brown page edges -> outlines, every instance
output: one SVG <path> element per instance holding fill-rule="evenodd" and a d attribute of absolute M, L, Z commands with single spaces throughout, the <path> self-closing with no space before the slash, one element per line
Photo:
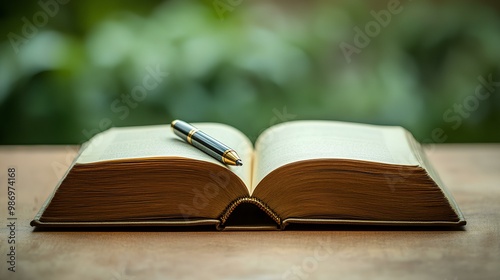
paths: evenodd
<path fill-rule="evenodd" d="M 220 217 L 221 225 L 224 225 L 225 223 L 228 219 L 233 211 L 241 204 L 245 203 L 249 203 L 253 204 L 257 206 L 276 222 L 279 225 L 281 225 L 281 218 L 264 203 L 261 201 L 255 198 L 251 197 L 243 197 L 237 199 L 230 204 L 222 214 Z"/>

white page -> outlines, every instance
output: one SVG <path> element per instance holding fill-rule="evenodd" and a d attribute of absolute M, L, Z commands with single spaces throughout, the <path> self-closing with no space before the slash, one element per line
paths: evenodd
<path fill-rule="evenodd" d="M 112 128 L 93 137 L 82 149 L 84 149 L 77 160 L 77 164 L 83 164 L 102 161 L 144 158 L 163 157 L 178 157 L 194 159 L 213 163 L 228 168 L 235 173 L 249 186 L 251 177 L 252 145 L 249 139 L 239 131 L 227 125 L 211 123 L 198 123 L 193 125 L 218 140 L 230 147 L 236 150 L 243 161 L 244 165 L 240 167 L 227 166 L 177 137 L 173 132 L 170 125 Z"/>
<path fill-rule="evenodd" d="M 253 180 L 253 188 L 270 172 L 284 165 L 298 161 L 316 159 L 347 159 L 406 165 L 420 165 L 411 148 L 406 137 L 406 130 L 400 127 L 394 127 L 327 121 L 295 121 L 274 126 L 267 130 L 258 138 L 255 149 L 255 158 Z"/>

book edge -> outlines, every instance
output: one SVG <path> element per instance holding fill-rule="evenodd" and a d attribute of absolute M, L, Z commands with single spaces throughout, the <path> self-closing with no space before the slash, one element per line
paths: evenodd
<path fill-rule="evenodd" d="M 52 200 L 54 198 L 55 194 L 64 180 L 70 172 L 72 170 L 81 154 L 85 148 L 86 143 L 82 144 L 78 153 L 73 160 L 73 161 L 62 177 L 61 177 L 51 193 L 47 198 L 42 206 L 35 216 L 33 220 L 30 224 L 34 222 L 33 221 L 37 220 L 39 221 L 48 206 Z"/>
<path fill-rule="evenodd" d="M 424 169 L 428 176 L 438 187 L 443 194 L 448 203 L 457 216 L 460 221 L 465 221 L 465 217 L 454 197 L 451 192 L 446 186 L 437 172 L 436 172 L 434 167 L 428 159 L 426 153 L 423 148 L 421 144 L 417 141 L 409 131 L 405 129 L 407 138 L 414 151 L 416 151 L 416 156 L 420 162 L 421 167 Z"/>
<path fill-rule="evenodd" d="M 315 219 L 293 218 L 288 218 L 282 221 L 281 229 L 285 229 L 286 226 L 292 224 L 320 224 L 343 225 L 360 225 L 383 226 L 462 226 L 466 225 L 466 221 L 463 218 L 455 222 L 453 221 L 402 221 L 380 220 L 365 220 L 343 219 Z"/>
<path fill-rule="evenodd" d="M 221 225 L 221 221 L 214 219 L 203 219 L 184 221 L 170 221 L 166 220 L 160 221 L 119 221 L 113 222 L 109 221 L 105 222 L 43 222 L 36 218 L 30 222 L 31 227 L 44 228 L 91 228 L 114 227 L 126 227 L 130 226 L 135 227 L 177 227 L 186 226 L 191 227 L 213 225 L 217 231 L 248 230 L 283 230 L 289 225 L 293 224 L 316 225 L 348 225 L 371 226 L 401 226 L 424 227 L 434 227 L 438 226 L 453 227 L 466 226 L 466 220 L 460 220 L 455 222 L 447 221 L 402 221 L 364 220 L 342 219 L 317 219 L 295 218 L 286 218 L 278 227 L 270 226 L 230 226 L 226 227 Z"/>
<path fill-rule="evenodd" d="M 202 219 L 179 221 L 180 220 L 174 221 L 163 220 L 161 221 L 154 221 L 150 220 L 146 221 L 114 221 L 92 222 L 44 222 L 40 221 L 36 216 L 30 223 L 31 227 L 50 228 L 85 227 L 104 227 L 102 226 L 110 227 L 133 226 L 196 226 L 213 225 L 217 228 L 221 221 L 214 219 Z"/>

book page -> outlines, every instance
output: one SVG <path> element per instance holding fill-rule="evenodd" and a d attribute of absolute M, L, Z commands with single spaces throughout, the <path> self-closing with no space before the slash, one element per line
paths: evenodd
<path fill-rule="evenodd" d="M 254 171 L 252 182 L 252 191 L 263 178 L 272 171 L 287 164 L 303 160 L 320 159 L 347 159 L 404 165 L 420 165 L 419 160 L 415 157 L 406 137 L 406 130 L 400 127 L 392 127 L 330 121 L 294 121 L 274 126 L 264 132 L 257 140 L 255 148 Z"/>
<path fill-rule="evenodd" d="M 133 127 L 112 128 L 95 136 L 82 147 L 82 151 L 75 164 L 83 164 L 103 161 L 139 158 L 164 157 L 178 157 L 187 158 L 204 161 L 220 165 L 228 168 L 240 177 L 247 186 L 250 186 L 253 150 L 251 141 L 242 133 L 234 128 L 223 124 L 209 123 L 195 123 L 193 125 L 236 151 L 243 161 L 243 166 L 227 166 L 186 142 L 175 135 L 169 125 L 164 125 Z"/>

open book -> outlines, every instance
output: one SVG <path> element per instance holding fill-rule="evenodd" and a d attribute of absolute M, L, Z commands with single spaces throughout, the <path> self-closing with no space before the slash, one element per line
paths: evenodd
<path fill-rule="evenodd" d="M 236 150 L 243 161 L 243 166 L 226 166 L 175 136 L 169 125 L 119 128 L 113 128 L 95 136 L 81 148 L 80 154 L 30 225 L 42 227 L 83 226 L 142 226 L 213 225 L 218 229 L 283 229 L 290 223 L 312 224 L 432 225 L 465 225 L 465 220 L 454 199 L 427 161 L 421 148 L 409 132 L 402 128 L 328 121 L 294 121 L 273 126 L 262 133 L 253 147 L 251 142 L 243 133 L 227 125 L 212 123 L 196 123 L 196 127 Z"/>

